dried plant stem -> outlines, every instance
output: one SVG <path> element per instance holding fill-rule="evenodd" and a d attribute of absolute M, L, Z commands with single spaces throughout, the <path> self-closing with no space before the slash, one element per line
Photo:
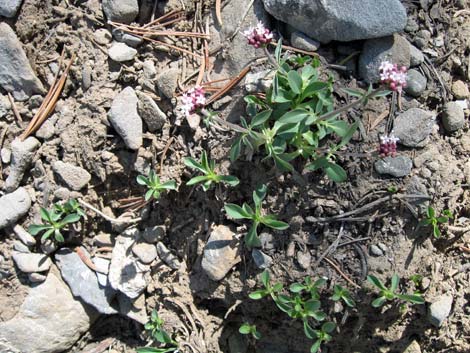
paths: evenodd
<path fill-rule="evenodd" d="M 210 104 L 221 97 L 222 96 L 226 93 L 243 79 L 250 70 L 251 66 L 249 65 L 243 69 L 237 76 L 230 80 L 230 82 L 228 83 L 223 87 L 216 93 L 209 98 L 206 104 Z"/>
<path fill-rule="evenodd" d="M 14 114 L 16 118 L 19 123 L 23 123 L 23 121 L 19 112 L 14 102 L 13 98 L 10 93 L 9 91 L 7 94 Z"/>
<path fill-rule="evenodd" d="M 219 24 L 221 27 L 223 24 L 221 12 L 221 0 L 216 0 L 215 5 L 216 17 Z"/>
<path fill-rule="evenodd" d="M 115 224 L 132 223 L 136 223 L 141 221 L 140 217 L 133 219 L 128 219 L 122 220 L 114 218 L 111 217 L 105 214 L 93 206 L 84 201 L 78 198 L 78 202 L 83 206 L 93 211 L 102 217 L 110 222 Z"/>
<path fill-rule="evenodd" d="M 343 272 L 341 270 L 334 262 L 327 257 L 325 257 L 324 260 L 328 262 L 345 280 L 353 286 L 357 288 L 362 288 L 354 282 Z"/>

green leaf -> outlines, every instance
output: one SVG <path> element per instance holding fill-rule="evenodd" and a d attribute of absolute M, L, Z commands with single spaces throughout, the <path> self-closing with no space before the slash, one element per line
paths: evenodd
<path fill-rule="evenodd" d="M 263 224 L 271 228 L 278 230 L 284 230 L 290 227 L 289 226 L 287 223 L 275 219 L 273 215 L 270 215 L 262 217 L 261 222 Z"/>
<path fill-rule="evenodd" d="M 334 163 L 329 163 L 329 164 L 325 169 L 325 171 L 328 177 L 332 180 L 338 183 L 344 182 L 347 178 L 347 176 L 346 172 L 343 168 L 338 165 Z"/>
<path fill-rule="evenodd" d="M 435 216 L 435 212 L 434 208 L 430 207 L 428 207 L 427 210 L 427 214 L 428 218 L 434 218 Z"/>
<path fill-rule="evenodd" d="M 253 118 L 251 122 L 251 126 L 254 127 L 264 124 L 270 117 L 272 113 L 272 110 L 266 110 L 259 113 Z"/>
<path fill-rule="evenodd" d="M 290 111 L 285 114 L 278 120 L 278 124 L 287 124 L 296 123 L 300 122 L 309 116 L 312 113 L 310 113 L 304 109 L 297 109 Z"/>
<path fill-rule="evenodd" d="M 317 353 L 319 351 L 322 341 L 320 340 L 316 340 L 318 341 L 314 341 L 316 342 L 311 346 L 310 353 Z"/>
<path fill-rule="evenodd" d="M 264 270 L 261 274 L 260 277 L 261 281 L 266 288 L 269 288 L 270 284 L 270 275 L 268 270 Z"/>
<path fill-rule="evenodd" d="M 398 275 L 396 274 L 395 273 L 392 277 L 391 281 L 391 285 L 390 290 L 394 293 L 395 293 L 398 287 L 399 281 L 400 280 Z"/>
<path fill-rule="evenodd" d="M 149 189 L 146 193 L 144 199 L 145 197 L 145 201 L 147 201 L 151 199 L 153 195 L 153 191 L 155 190 Z"/>
<path fill-rule="evenodd" d="M 351 125 L 350 126 L 348 131 L 343 137 L 342 135 L 342 139 L 340 143 L 337 147 L 338 149 L 344 147 L 351 139 L 358 127 L 358 122 L 356 122 Z"/>
<path fill-rule="evenodd" d="M 300 94 L 302 90 L 302 86 L 303 82 L 301 77 L 297 71 L 293 70 L 291 70 L 290 72 L 289 70 L 287 77 L 289 85 L 292 91 L 296 94 Z"/>
<path fill-rule="evenodd" d="M 40 213 L 41 217 L 43 220 L 52 224 L 53 222 L 50 214 L 49 211 L 42 207 L 40 209 Z"/>
<path fill-rule="evenodd" d="M 79 221 L 81 217 L 78 214 L 74 213 L 73 214 L 67 215 L 61 222 L 61 224 L 65 225 L 66 224 L 74 223 Z"/>
<path fill-rule="evenodd" d="M 230 150 L 230 160 L 233 162 L 237 160 L 239 158 L 241 150 L 242 138 L 240 137 L 238 137 L 233 143 Z"/>
<path fill-rule="evenodd" d="M 156 340 L 160 342 L 161 343 L 168 344 L 173 343 L 173 341 L 169 335 L 168 334 L 168 333 L 162 330 L 158 331 L 156 331 L 154 336 Z"/>
<path fill-rule="evenodd" d="M 31 235 L 35 236 L 42 231 L 49 229 L 51 229 L 51 226 L 49 225 L 40 225 L 34 224 L 29 226 L 28 230 Z"/>
<path fill-rule="evenodd" d="M 249 294 L 249 297 L 254 300 L 258 300 L 263 298 L 268 295 L 269 295 L 269 292 L 266 290 L 258 290 Z"/>
<path fill-rule="evenodd" d="M 370 96 L 370 98 L 375 98 L 384 97 L 392 93 L 392 91 L 390 90 L 381 90 L 383 91 L 379 91 Z"/>
<path fill-rule="evenodd" d="M 205 174 L 208 172 L 203 168 L 203 166 L 202 165 L 192 158 L 190 157 L 186 157 L 184 160 L 184 164 L 188 167 L 199 170 Z"/>
<path fill-rule="evenodd" d="M 343 295 L 342 297 L 347 306 L 351 307 L 355 307 L 355 303 L 353 299 L 348 295 Z"/>
<path fill-rule="evenodd" d="M 348 88 L 342 88 L 340 89 L 349 95 L 352 96 L 359 98 L 363 98 L 364 96 L 364 92 L 361 90 L 354 89 Z"/>
<path fill-rule="evenodd" d="M 439 238 L 441 236 L 441 232 L 438 226 L 437 225 L 433 225 L 433 234 L 435 238 Z"/>
<path fill-rule="evenodd" d="M 142 175 L 138 175 L 136 179 L 137 183 L 141 185 L 149 185 L 149 179 Z"/>
<path fill-rule="evenodd" d="M 301 71 L 301 76 L 303 81 L 306 82 L 316 73 L 316 71 L 311 65 L 307 65 L 303 67 Z"/>
<path fill-rule="evenodd" d="M 321 306 L 321 305 L 320 301 L 316 300 L 308 300 L 305 304 L 305 309 L 309 311 L 310 312 L 314 312 L 318 310 Z"/>
<path fill-rule="evenodd" d="M 251 332 L 251 327 L 250 325 L 245 323 L 246 324 L 242 324 L 239 329 L 239 333 L 243 334 L 247 335 L 245 334 L 250 334 Z"/>
<path fill-rule="evenodd" d="M 307 338 L 311 339 L 315 339 L 317 336 L 315 332 L 315 331 L 309 324 L 307 320 L 304 320 L 303 324 L 304 332 Z"/>
<path fill-rule="evenodd" d="M 176 182 L 173 180 L 169 180 L 171 181 L 164 182 L 161 186 L 160 188 L 168 190 L 175 190 L 177 189 Z"/>
<path fill-rule="evenodd" d="M 231 186 L 235 186 L 239 184 L 239 179 L 237 177 L 228 175 L 229 176 L 220 176 L 220 180 L 226 183 Z"/>
<path fill-rule="evenodd" d="M 55 229 L 53 228 L 52 228 L 48 230 L 42 235 L 41 240 L 41 242 L 44 242 L 46 240 L 54 233 Z"/>
<path fill-rule="evenodd" d="M 273 157 L 276 165 L 279 169 L 286 171 L 293 171 L 294 169 L 292 165 L 288 162 L 279 156 L 278 155 L 274 155 Z"/>
<path fill-rule="evenodd" d="M 277 63 L 280 64 L 281 64 L 281 60 L 282 46 L 282 39 L 279 39 L 275 50 L 275 58 Z"/>
<path fill-rule="evenodd" d="M 260 185 L 253 191 L 253 199 L 255 206 L 256 209 L 260 209 L 261 208 L 261 204 L 265 197 L 267 192 L 267 186 L 264 184 Z"/>
<path fill-rule="evenodd" d="M 314 319 L 318 321 L 322 321 L 326 318 L 326 314 L 323 312 L 319 310 L 309 314 L 309 316 L 313 317 Z"/>
<path fill-rule="evenodd" d="M 377 308 L 382 306 L 386 300 L 386 297 L 382 297 L 384 296 L 380 297 L 374 300 L 371 304 L 373 307 Z"/>
<path fill-rule="evenodd" d="M 246 213 L 250 215 L 250 218 L 253 219 L 255 215 L 255 211 L 253 209 L 249 204 L 245 203 L 242 206 L 242 208 Z"/>
<path fill-rule="evenodd" d="M 234 219 L 251 219 L 251 215 L 245 211 L 242 207 L 238 206 L 239 205 L 229 203 L 224 206 L 227 215 Z"/>
<path fill-rule="evenodd" d="M 314 81 L 307 85 L 307 86 L 304 90 L 302 96 L 304 99 L 311 96 L 312 95 L 327 88 L 328 88 L 329 84 L 324 82 L 316 81 Z"/>
<path fill-rule="evenodd" d="M 299 293 L 305 289 L 305 286 L 299 283 L 293 283 L 289 288 L 290 291 L 294 293 Z"/>
<path fill-rule="evenodd" d="M 194 177 L 187 182 L 186 185 L 188 185 L 188 186 L 203 182 L 204 181 L 208 180 L 208 176 L 204 175 L 200 176 L 198 176 Z"/>
<path fill-rule="evenodd" d="M 326 322 L 322 325 L 321 329 L 323 332 L 330 333 L 335 329 L 336 325 L 335 323 L 331 322 Z"/>
<path fill-rule="evenodd" d="M 403 300 L 405 300 L 414 304 L 423 304 L 425 303 L 424 298 L 420 295 L 415 295 L 417 294 L 412 295 L 404 294 L 401 294 L 397 295 L 397 297 Z"/>
<path fill-rule="evenodd" d="M 382 290 L 386 291 L 387 289 L 381 281 L 376 277 L 372 275 L 368 275 L 367 278 L 368 281 L 375 286 Z"/>
<path fill-rule="evenodd" d="M 258 331 L 254 330 L 256 331 L 252 332 L 253 337 L 257 340 L 261 339 L 261 335 Z"/>
<path fill-rule="evenodd" d="M 437 221 L 440 223 L 444 223 L 448 222 L 449 218 L 445 216 L 441 216 L 437 218 Z"/>
<path fill-rule="evenodd" d="M 335 133 L 341 137 L 343 137 L 347 135 L 349 131 L 350 127 L 345 121 L 339 120 L 328 121 L 328 127 L 332 129 Z"/>
<path fill-rule="evenodd" d="M 138 353 L 166 353 L 173 352 L 177 349 L 175 348 L 159 348 L 147 347 L 143 347 L 141 348 L 137 348 L 136 351 Z"/>
<path fill-rule="evenodd" d="M 248 248 L 261 247 L 261 242 L 257 234 L 257 225 L 258 225 L 255 221 L 254 223 L 250 229 L 245 237 L 245 243 Z"/>
<path fill-rule="evenodd" d="M 61 233 L 59 229 L 55 229 L 54 233 L 54 237 L 57 242 L 62 243 L 65 241 L 65 240 Z"/>

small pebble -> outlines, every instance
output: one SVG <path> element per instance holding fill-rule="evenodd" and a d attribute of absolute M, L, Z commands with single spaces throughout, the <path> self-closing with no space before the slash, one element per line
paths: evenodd
<path fill-rule="evenodd" d="M 413 96 L 414 97 L 419 97 L 424 91 L 426 89 L 427 81 L 426 77 L 422 75 L 419 71 L 412 69 L 408 71 L 407 76 L 407 85 L 405 88 L 405 92 Z"/>
<path fill-rule="evenodd" d="M 19 225 L 15 225 L 15 227 L 13 229 L 14 232 L 18 238 L 19 239 L 27 246 L 34 246 L 36 243 L 36 239 L 30 234 L 22 227 Z"/>
<path fill-rule="evenodd" d="M 136 243 L 132 248 L 132 252 L 139 258 L 142 263 L 146 264 L 150 264 L 157 256 L 157 250 L 155 246 L 155 245 L 142 242 L 140 243 Z"/>
<path fill-rule="evenodd" d="M 21 242 L 17 240 L 15 240 L 13 244 L 13 246 L 14 250 L 15 250 L 22 253 L 30 253 L 30 251 L 28 247 L 24 244 Z"/>
<path fill-rule="evenodd" d="M 271 257 L 265 254 L 261 251 L 258 249 L 253 249 L 252 253 L 252 257 L 256 265 L 259 269 L 265 269 L 270 267 L 273 261 Z"/>
<path fill-rule="evenodd" d="M 137 54 L 137 50 L 128 46 L 129 45 L 123 44 L 125 43 L 114 42 L 110 49 L 108 50 L 108 54 L 111 59 L 117 62 L 123 62 L 133 60 L 134 58 Z"/>
<path fill-rule="evenodd" d="M 373 244 L 370 247 L 370 254 L 374 256 L 379 257 L 384 255 L 383 251 L 377 246 L 377 245 Z"/>
<path fill-rule="evenodd" d="M 454 102 L 449 102 L 444 105 L 442 116 L 442 122 L 444 127 L 447 132 L 454 132 L 460 129 L 464 126 L 465 122 L 465 118 L 464 111 L 458 103 Z"/>
<path fill-rule="evenodd" d="M 430 323 L 436 327 L 440 327 L 450 314 L 452 307 L 453 301 L 453 297 L 450 295 L 443 295 L 430 305 L 429 308 L 428 315 Z"/>
<path fill-rule="evenodd" d="M 141 234 L 145 241 L 152 244 L 156 243 L 165 237 L 166 231 L 166 230 L 165 226 L 155 226 L 153 227 L 149 227 L 144 230 Z"/>
<path fill-rule="evenodd" d="M 453 82 L 451 90 L 452 90 L 452 93 L 456 99 L 466 99 L 468 96 L 469 98 L 469 90 L 467 85 L 463 81 L 459 80 L 454 82 Z"/>
<path fill-rule="evenodd" d="M 47 277 L 48 276 L 43 275 L 39 273 L 29 273 L 28 276 L 29 281 L 33 283 L 40 283 L 45 281 Z"/>
<path fill-rule="evenodd" d="M 301 268 L 305 269 L 305 270 L 309 268 L 311 264 L 311 255 L 309 251 L 303 252 L 299 251 L 298 253 L 297 251 L 297 261 L 301 267 Z"/>

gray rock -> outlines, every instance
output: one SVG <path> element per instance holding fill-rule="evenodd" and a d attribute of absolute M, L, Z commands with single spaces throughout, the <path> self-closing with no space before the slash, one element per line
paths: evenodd
<path fill-rule="evenodd" d="M 425 197 L 429 196 L 427 189 L 424 182 L 417 176 L 412 176 L 406 186 L 406 193 L 410 195 L 421 195 Z M 412 199 L 408 200 L 408 203 L 418 208 L 418 209 L 421 214 L 424 214 L 430 202 L 424 198 L 418 198 L 416 199 Z"/>
<path fill-rule="evenodd" d="M 54 136 L 55 132 L 55 128 L 53 123 L 48 119 L 49 120 L 44 121 L 40 128 L 36 131 L 35 136 L 42 139 L 46 140 L 51 138 Z"/>
<path fill-rule="evenodd" d="M 460 129 L 464 126 L 465 122 L 465 116 L 464 112 L 462 108 L 458 103 L 454 102 L 449 102 L 444 105 L 442 116 L 442 120 L 444 128 L 448 132 L 454 132 Z"/>
<path fill-rule="evenodd" d="M 221 280 L 235 265 L 241 261 L 240 254 L 240 245 L 234 234 L 229 227 L 222 225 L 218 225 L 213 228 L 204 250 L 201 266 L 204 271 L 209 278 L 215 281 Z"/>
<path fill-rule="evenodd" d="M 386 157 L 377 161 L 374 165 L 376 170 L 380 174 L 387 174 L 398 178 L 403 177 L 407 175 L 411 172 L 412 166 L 412 162 L 410 158 L 406 156 L 398 156 L 396 157 Z"/>
<path fill-rule="evenodd" d="M 83 262 L 77 253 L 68 249 L 60 249 L 55 255 L 56 263 L 60 270 L 63 278 L 67 283 L 71 290 L 74 296 L 79 297 L 86 303 L 94 307 L 99 312 L 103 314 L 114 314 L 119 312 L 110 305 L 116 293 L 106 288 L 101 287 L 98 282 L 96 274 Z"/>
<path fill-rule="evenodd" d="M 422 52 L 416 47 L 410 43 L 410 66 L 413 67 L 418 66 L 424 62 L 424 56 Z"/>
<path fill-rule="evenodd" d="M 301 268 L 305 269 L 306 270 L 310 268 L 311 264 L 312 257 L 309 251 L 298 251 L 296 255 L 296 257 L 297 261 Z"/>
<path fill-rule="evenodd" d="M 141 262 L 145 264 L 149 264 L 155 260 L 158 254 L 157 253 L 157 249 L 155 245 L 143 242 L 136 242 L 132 248 L 132 252 L 139 258 Z"/>
<path fill-rule="evenodd" d="M 46 239 L 45 241 L 41 243 L 41 249 L 43 253 L 49 255 L 56 251 L 58 248 L 58 247 L 57 243 L 50 239 Z"/>
<path fill-rule="evenodd" d="M 118 297 L 119 306 L 121 314 L 130 318 L 144 325 L 149 321 L 149 319 L 146 310 L 145 299 L 145 295 L 143 292 L 139 297 L 135 299 L 131 299 L 121 293 Z"/>
<path fill-rule="evenodd" d="M 165 264 L 171 268 L 171 269 L 176 270 L 180 269 L 181 265 L 180 261 L 179 260 L 162 242 L 158 242 L 157 245 L 157 252 L 159 257 Z"/>
<path fill-rule="evenodd" d="M 30 253 L 30 252 L 29 248 L 20 241 L 16 240 L 13 243 L 13 249 L 18 252 L 23 253 Z"/>
<path fill-rule="evenodd" d="M 19 40 L 14 32 L 7 23 L 3 22 L 0 25 L 0 85 L 7 91 L 12 93 L 16 100 L 23 101 L 29 98 L 33 93 L 45 93 L 44 87 L 33 71 Z"/>
<path fill-rule="evenodd" d="M 49 270 L 52 263 L 48 256 L 43 254 L 31 253 L 21 253 L 13 252 L 12 256 L 13 260 L 18 268 L 24 273 L 41 272 Z"/>
<path fill-rule="evenodd" d="M 341 0 L 264 0 L 265 9 L 276 18 L 290 25 L 311 37 L 323 43 L 329 42 L 333 40 L 342 41 L 349 41 L 381 37 L 403 30 L 407 21 L 406 11 L 400 1 L 396 0 L 350 0 L 346 2 Z"/>
<path fill-rule="evenodd" d="M 458 81 L 453 82 L 451 89 L 453 96 L 457 99 L 466 99 L 470 94 L 468 87 L 466 83 L 460 80 L 456 80 Z"/>
<path fill-rule="evenodd" d="M 134 58 L 137 54 L 137 50 L 123 43 L 118 42 L 114 42 L 108 51 L 108 54 L 111 59 L 117 62 L 123 62 L 133 60 Z"/>
<path fill-rule="evenodd" d="M 412 69 L 408 71 L 407 76 L 407 84 L 405 88 L 404 87 L 405 92 L 409 94 L 414 97 L 419 97 L 424 91 L 426 89 L 427 81 L 426 77 L 419 72 L 419 71 Z"/>
<path fill-rule="evenodd" d="M 111 262 L 109 270 L 108 278 L 111 285 L 114 289 L 118 290 L 130 298 L 136 298 L 144 291 L 147 286 L 147 275 L 150 269 L 149 265 L 144 265 L 139 262 L 136 257 L 132 254 L 131 247 L 135 241 L 133 237 L 122 235 L 116 238 L 116 242 L 113 249 Z"/>
<path fill-rule="evenodd" d="M 144 229 L 144 230 L 141 234 L 145 241 L 152 244 L 156 243 L 164 238 L 166 234 L 166 230 L 165 226 L 156 226 L 152 227 L 149 227 Z"/>
<path fill-rule="evenodd" d="M 111 246 L 114 244 L 113 243 L 111 235 L 112 234 L 100 232 L 94 239 L 94 245 L 100 247 L 106 247 Z"/>
<path fill-rule="evenodd" d="M 177 81 L 180 74 L 180 70 L 176 68 L 171 68 L 163 71 L 157 76 L 157 86 L 161 93 L 168 98 L 172 98 L 177 88 Z"/>
<path fill-rule="evenodd" d="M 109 119 L 114 128 L 124 141 L 124 142 L 129 149 L 136 150 L 142 146 L 143 124 L 141 119 L 137 111 L 137 107 L 138 99 L 133 87 L 127 87 L 119 93 L 114 99 L 109 114 Z"/>
<path fill-rule="evenodd" d="M 261 244 L 263 250 L 267 250 L 268 252 L 275 249 L 276 247 L 276 241 L 274 237 L 271 233 L 264 232 L 259 235 L 259 236 Z"/>
<path fill-rule="evenodd" d="M 121 40 L 122 42 L 131 47 L 135 48 L 142 44 L 144 40 L 142 38 L 126 33 L 124 33 Z"/>
<path fill-rule="evenodd" d="M 383 61 L 387 60 L 400 66 L 404 66 L 409 67 L 410 63 L 410 47 L 409 42 L 398 34 L 394 34 L 393 36 L 368 40 L 364 44 L 362 52 L 359 58 L 358 66 L 359 70 L 359 75 L 369 83 L 377 83 L 380 79 L 379 67 Z"/>
<path fill-rule="evenodd" d="M 104 13 L 108 20 L 129 24 L 138 16 L 139 10 L 138 0 L 103 0 L 102 3 Z"/>
<path fill-rule="evenodd" d="M 11 160 L 11 150 L 5 147 L 0 150 L 0 155 L 1 161 L 5 164 L 9 164 Z"/>
<path fill-rule="evenodd" d="M 453 297 L 450 295 L 443 295 L 430 305 L 428 312 L 428 316 L 430 323 L 436 327 L 440 327 L 450 314 L 452 307 L 453 301 Z"/>
<path fill-rule="evenodd" d="M 435 114 L 431 112 L 418 108 L 412 108 L 397 116 L 394 122 L 394 126 L 393 131 L 395 136 L 399 138 L 399 143 L 405 146 L 412 147 L 424 147 L 428 142 L 428 138 L 432 131 L 433 126 L 435 122 Z"/>
<path fill-rule="evenodd" d="M 35 137 L 29 137 L 23 141 L 18 138 L 12 141 L 11 145 L 12 153 L 11 162 L 10 173 L 8 177 L 5 182 L 5 189 L 8 193 L 18 188 L 26 170 L 30 165 L 33 159 L 36 150 L 40 147 L 40 143 Z"/>
<path fill-rule="evenodd" d="M 28 276 L 29 281 L 33 283 L 40 283 L 44 282 L 47 278 L 48 277 L 39 273 L 29 273 Z"/>
<path fill-rule="evenodd" d="M 30 234 L 22 227 L 19 225 L 15 225 L 13 229 L 14 232 L 18 238 L 20 240 L 27 246 L 32 246 L 36 245 L 36 239 Z"/>
<path fill-rule="evenodd" d="M 69 163 L 65 163 L 61 161 L 56 161 L 52 166 L 54 171 L 69 188 L 73 190 L 78 191 L 85 187 L 89 183 L 91 179 L 91 175 L 86 170 L 82 168 Z"/>
<path fill-rule="evenodd" d="M 112 38 L 111 32 L 104 28 L 100 28 L 95 31 L 93 35 L 95 40 L 98 44 L 105 45 L 109 44 L 111 42 Z"/>
<path fill-rule="evenodd" d="M 295 48 L 307 51 L 316 51 L 320 48 L 320 43 L 317 41 L 309 37 L 303 33 L 298 31 L 292 33 L 290 38 L 291 44 Z"/>
<path fill-rule="evenodd" d="M 0 197 L 0 210 L 3 210 L 0 214 L 0 229 L 13 224 L 20 218 L 26 214 L 31 206 L 31 199 L 27 191 L 23 188 L 19 188 L 12 193 Z"/>
<path fill-rule="evenodd" d="M 137 91 L 137 95 L 139 99 L 138 104 L 138 112 L 139 114 L 145 122 L 149 131 L 154 132 L 161 129 L 167 120 L 167 116 L 160 109 L 153 99 L 147 95 Z"/>
<path fill-rule="evenodd" d="M 68 351 L 73 345 L 89 328 L 95 317 L 94 312 L 87 308 L 74 298 L 66 284 L 62 282 L 59 275 L 50 271 L 44 283 L 32 287 L 16 315 L 11 320 L 0 323 L 0 352 L 25 352 L 48 353 Z"/>
<path fill-rule="evenodd" d="M 2 118 L 8 114 L 8 113 L 11 109 L 11 104 L 8 98 L 5 96 L 1 94 L 0 95 L 0 118 Z"/>
<path fill-rule="evenodd" d="M 431 34 L 428 30 L 420 30 L 420 31 L 416 33 L 416 35 L 414 39 L 414 42 L 418 48 L 422 49 L 426 47 L 432 35 Z"/>
<path fill-rule="evenodd" d="M 371 255 L 379 257 L 384 255 L 383 251 L 376 245 L 374 244 L 373 243 L 370 247 L 370 251 Z"/>
<path fill-rule="evenodd" d="M 273 76 L 270 74 L 274 73 L 270 70 L 264 70 L 259 72 L 251 73 L 251 72 L 246 75 L 245 82 L 245 88 L 248 93 L 259 92 L 266 92 L 269 88 L 271 84 Z"/>
<path fill-rule="evenodd" d="M 258 269 L 265 269 L 270 267 L 273 261 L 271 257 L 265 254 L 261 251 L 260 250 L 255 248 L 252 252 L 252 257 Z"/>
<path fill-rule="evenodd" d="M 103 258 L 99 257 L 94 257 L 93 260 L 93 262 L 96 268 L 96 271 L 103 274 L 108 274 L 109 272 L 110 260 L 108 259 Z"/>
<path fill-rule="evenodd" d="M 23 0 L 3 0 L 0 4 L 0 16 L 11 18 L 15 16 Z"/>

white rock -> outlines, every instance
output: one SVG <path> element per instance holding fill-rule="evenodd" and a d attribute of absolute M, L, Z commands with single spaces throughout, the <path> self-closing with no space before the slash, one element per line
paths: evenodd
<path fill-rule="evenodd" d="M 453 297 L 450 295 L 443 295 L 430 305 L 428 315 L 429 313 L 429 322 L 436 327 L 440 327 L 450 314 L 452 307 L 453 301 Z"/>
<path fill-rule="evenodd" d="M 26 245 L 29 246 L 34 246 L 36 243 L 36 239 L 30 234 L 22 227 L 19 225 L 15 225 L 13 229 L 14 232 L 18 238 L 19 239 Z"/>
<path fill-rule="evenodd" d="M 22 272 L 26 273 L 41 272 L 46 271 L 51 267 L 52 263 L 48 256 L 43 254 L 31 253 L 23 253 L 13 252 L 12 257 L 16 265 Z"/>
<path fill-rule="evenodd" d="M 108 54 L 111 59 L 117 62 L 123 62 L 133 60 L 134 58 L 137 54 L 137 50 L 128 46 L 126 44 L 118 42 L 114 42 L 108 51 Z"/>
<path fill-rule="evenodd" d="M 133 253 L 139 258 L 141 262 L 145 264 L 149 264 L 155 260 L 157 256 L 157 249 L 155 245 L 146 243 L 144 242 L 139 242 L 134 244 L 132 248 Z"/>

